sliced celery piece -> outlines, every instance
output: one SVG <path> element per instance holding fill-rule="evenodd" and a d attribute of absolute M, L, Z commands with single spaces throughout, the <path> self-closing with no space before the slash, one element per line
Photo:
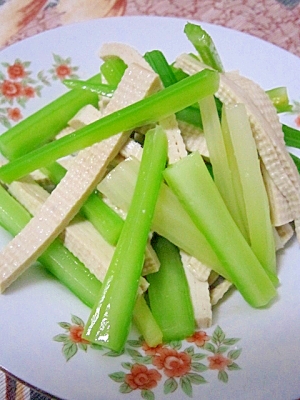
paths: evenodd
<path fill-rule="evenodd" d="M 261 172 L 257 149 L 248 118 L 245 106 L 242 104 L 226 105 L 223 108 L 224 111 L 223 118 L 228 128 L 223 132 L 229 135 L 228 140 L 232 145 L 234 157 L 236 160 L 236 169 L 232 170 L 232 174 L 239 176 L 246 214 L 246 224 L 249 234 L 250 245 L 257 258 L 265 269 L 271 273 L 270 277 L 276 274 L 276 254 L 272 224 L 271 223 L 269 203 Z"/>
<path fill-rule="evenodd" d="M 215 270 L 224 277 L 228 277 L 220 261 L 211 247 L 203 235 L 197 228 L 188 214 L 184 209 L 178 199 L 166 184 L 163 183 L 161 187 L 155 210 L 151 229 L 169 240 L 187 253 L 195 257 L 203 263 Z M 139 161 L 133 158 L 128 158 L 112 170 L 100 183 L 98 187 L 103 194 L 110 199 L 113 204 L 126 211 L 128 210 L 132 197 L 139 168 Z"/>
<path fill-rule="evenodd" d="M 0 136 L 0 150 L 3 155 L 10 160 L 15 159 L 39 147 L 51 139 L 65 127 L 67 123 L 76 113 L 80 109 L 87 104 L 91 104 L 97 107 L 98 103 L 98 94 L 80 89 L 74 89 L 59 97 L 32 115 L 20 122 Z M 93 83 L 100 82 L 100 76 L 98 73 L 86 82 Z"/>
<path fill-rule="evenodd" d="M 164 87 L 167 87 L 177 82 L 177 79 L 172 69 L 168 63 L 164 55 L 161 51 L 157 50 L 152 50 L 154 51 L 146 52 L 144 56 L 145 59 L 156 73 L 158 73 L 162 81 Z"/>
<path fill-rule="evenodd" d="M 202 115 L 203 127 L 212 166 L 214 179 L 216 185 L 232 217 L 247 240 L 249 240 L 246 216 L 246 212 L 244 202 L 242 196 L 237 196 L 233 179 L 238 177 L 232 175 L 232 167 L 228 158 L 219 118 L 215 102 L 213 96 L 208 96 L 199 102 L 200 110 Z"/>
<path fill-rule="evenodd" d="M 184 32 L 187 36 L 187 37 L 191 42 L 199 54 L 203 62 L 207 65 L 220 72 L 224 71 L 221 60 L 215 45 L 211 37 L 201 26 L 191 23 L 187 23 L 184 28 Z"/>
<path fill-rule="evenodd" d="M 113 56 L 105 60 L 103 64 L 101 65 L 100 70 L 105 79 L 108 84 L 116 87 L 119 83 L 127 67 L 127 66 L 123 60 L 116 56 Z"/>
<path fill-rule="evenodd" d="M 289 100 L 286 87 L 277 87 L 266 91 L 267 94 L 271 100 L 278 113 L 287 112 L 292 111 L 293 107 L 289 102 Z"/>
<path fill-rule="evenodd" d="M 83 303 L 92 308 L 98 299 L 101 283 L 57 238 L 40 257 L 38 261 L 63 284 L 77 296 Z M 11 234 L 14 236 L 28 223 L 31 217 L 27 210 L 0 185 L 0 225 Z M 139 295 L 135 304 L 133 314 L 133 321 L 149 346 L 154 346 L 162 342 L 162 333 L 149 308 L 142 295 Z"/>
<path fill-rule="evenodd" d="M 91 222 L 105 240 L 112 245 L 116 245 L 117 242 L 124 223 L 122 218 L 111 208 L 104 202 L 100 196 L 98 191 L 94 191 L 88 198 L 81 208 L 80 213 Z M 58 184 L 66 173 L 66 169 L 61 165 L 56 162 L 43 169 L 43 170 L 54 184 Z"/>
<path fill-rule="evenodd" d="M 148 345 L 151 347 L 155 347 L 163 342 L 163 334 L 146 301 L 143 295 L 138 295 L 136 301 L 133 316 L 133 321 L 136 326 Z"/>
<path fill-rule="evenodd" d="M 163 338 L 165 342 L 183 339 L 192 335 L 195 329 L 195 322 L 192 302 L 191 301 L 188 283 L 184 272 L 179 251 L 177 247 L 166 239 L 160 236 L 155 236 L 152 241 L 152 245 L 156 252 L 160 261 L 160 268 L 157 273 L 149 274 L 147 278 L 150 284 L 148 290 L 150 306 L 151 310 L 163 333 Z"/>
<path fill-rule="evenodd" d="M 218 88 L 219 82 L 219 76 L 217 72 L 209 70 L 204 70 L 185 79 L 140 101 L 108 115 L 68 135 L 50 143 L 0 167 L 0 179 L 6 182 L 10 182 L 19 178 L 35 170 L 48 165 L 54 161 L 62 157 L 89 146 L 96 142 L 100 141 L 120 132 L 130 130 L 148 123 L 157 121 L 174 113 L 196 102 L 206 96 L 215 93 Z"/>
<path fill-rule="evenodd" d="M 283 123 L 282 128 L 284 135 L 284 139 L 287 146 L 291 147 L 300 148 L 300 131 L 297 129 L 284 124 Z"/>
<path fill-rule="evenodd" d="M 70 89 L 81 89 L 90 91 L 98 94 L 99 95 L 103 95 L 107 97 L 111 97 L 114 92 L 116 88 L 115 86 L 99 83 L 92 83 L 85 81 L 77 79 L 64 79 L 63 82 L 66 87 Z"/>
<path fill-rule="evenodd" d="M 154 212 L 155 206 L 162 180 L 162 174 L 167 158 L 167 138 L 162 128 L 158 127 L 147 132 L 144 144 L 144 149 L 137 181 L 131 203 L 118 243 L 101 289 L 98 302 L 94 306 L 84 330 L 83 337 L 92 342 L 101 344 L 117 352 L 121 351 L 127 338 L 132 318 L 132 314 L 137 294 L 139 280 L 143 265 L 145 249 Z"/>
<path fill-rule="evenodd" d="M 206 168 L 203 160 L 199 153 L 195 152 L 166 168 L 164 172 L 164 176 L 167 182 L 178 197 L 193 220 L 198 229 L 201 230 L 220 259 L 229 276 L 231 281 L 250 305 L 254 307 L 263 307 L 270 303 L 276 296 L 276 291 L 272 282 L 264 269 L 259 262 L 233 220 L 222 199 L 209 173 Z"/>
<path fill-rule="evenodd" d="M 60 240 L 56 239 L 52 243 L 39 258 L 38 261 L 50 272 L 56 277 L 84 303 L 90 307 L 94 305 L 101 286 L 101 284 L 95 276 L 66 248 Z M 31 216 L 25 208 L 16 200 L 0 185 L 0 225 L 14 236 L 18 234 L 30 220 Z"/>

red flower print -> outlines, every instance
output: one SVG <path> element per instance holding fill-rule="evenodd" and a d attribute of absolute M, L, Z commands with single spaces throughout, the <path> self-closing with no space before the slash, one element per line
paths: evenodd
<path fill-rule="evenodd" d="M 82 338 L 82 334 L 84 329 L 84 327 L 80 325 L 72 325 L 69 330 L 70 334 L 70 338 L 72 342 L 77 343 L 84 343 L 86 344 L 90 342 Z"/>
<path fill-rule="evenodd" d="M 153 388 L 157 386 L 158 381 L 160 380 L 162 376 L 157 370 L 153 369 L 149 369 L 144 365 L 138 364 L 134 364 L 131 369 L 131 373 L 125 375 L 125 382 L 129 385 L 131 389 L 136 390 L 134 389 L 148 390 Z"/>
<path fill-rule="evenodd" d="M 22 93 L 22 87 L 20 83 L 7 80 L 4 80 L 2 84 L 1 85 L 1 93 L 6 97 L 12 99 L 12 98 L 20 96 Z"/>
<path fill-rule="evenodd" d="M 152 347 L 148 346 L 146 342 L 144 342 L 142 346 L 143 349 L 147 355 L 155 356 L 153 355 L 155 355 L 163 348 L 162 345 L 159 345 L 155 347 Z"/>
<path fill-rule="evenodd" d="M 225 369 L 228 365 L 232 364 L 232 360 L 229 359 L 225 357 L 221 354 L 218 353 L 214 355 L 207 357 L 209 364 L 208 368 L 213 370 L 217 370 L 221 371 L 225 370 Z"/>
<path fill-rule="evenodd" d="M 210 337 L 205 333 L 207 332 L 201 331 L 197 331 L 191 336 L 187 338 L 186 337 L 187 342 L 191 342 L 196 344 L 199 347 L 203 347 L 206 342 L 210 340 Z"/>
<path fill-rule="evenodd" d="M 23 118 L 23 117 L 19 108 L 8 108 L 7 110 L 9 119 L 10 119 L 16 122 Z"/>
<path fill-rule="evenodd" d="M 298 115 L 295 120 L 295 122 L 298 128 L 299 126 L 300 128 L 300 115 Z"/>
<path fill-rule="evenodd" d="M 65 64 L 61 64 L 57 66 L 55 70 L 56 72 L 57 77 L 60 79 L 64 79 L 72 73 L 71 68 L 69 67 Z"/>
<path fill-rule="evenodd" d="M 11 65 L 7 68 L 7 72 L 10 79 L 15 80 L 19 78 L 24 78 L 26 75 L 25 69 L 21 63 L 16 62 L 12 65 Z"/>
<path fill-rule="evenodd" d="M 28 98 L 33 98 L 35 96 L 35 92 L 34 88 L 30 86 L 27 86 L 23 88 L 23 95 Z"/>
<path fill-rule="evenodd" d="M 163 369 L 165 374 L 169 377 L 178 377 L 182 376 L 186 374 L 190 371 L 191 365 L 191 356 L 184 352 L 177 352 L 175 349 L 163 348 L 153 357 L 153 364 L 159 369 Z"/>

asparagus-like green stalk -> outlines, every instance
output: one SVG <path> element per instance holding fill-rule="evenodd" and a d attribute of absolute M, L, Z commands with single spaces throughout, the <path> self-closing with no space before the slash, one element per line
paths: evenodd
<path fill-rule="evenodd" d="M 118 57 L 114 56 L 113 56 L 104 61 L 105 62 L 101 65 L 100 70 L 103 76 L 108 84 L 116 87 L 119 83 L 127 67 L 127 66 L 123 60 Z"/>
<path fill-rule="evenodd" d="M 242 196 L 237 194 L 233 180 L 238 178 L 232 174 L 232 169 L 230 165 L 230 161 L 227 156 L 226 149 L 219 118 L 213 96 L 208 96 L 199 102 L 201 114 L 203 115 L 203 126 L 213 171 L 215 183 L 231 215 L 246 239 L 249 240 L 247 226 L 245 206 Z"/>
<path fill-rule="evenodd" d="M 249 243 L 254 253 L 262 265 L 271 277 L 276 274 L 276 252 L 274 240 L 273 228 L 271 223 L 269 203 L 264 183 L 261 172 L 259 159 L 255 142 L 247 115 L 245 106 L 243 104 L 233 105 L 228 105 L 224 106 L 223 121 L 226 125 L 228 129 L 224 129 L 224 134 L 228 134 L 228 139 L 232 143 L 233 152 L 232 156 L 236 159 L 236 169 L 232 170 L 232 174 L 238 176 L 241 183 L 241 193 L 245 205 L 246 217 L 246 224 L 249 234 Z M 278 281 L 276 276 L 275 281 Z"/>
<path fill-rule="evenodd" d="M 100 292 L 99 299 L 92 310 L 84 331 L 83 337 L 90 341 L 104 345 L 118 352 L 122 350 L 128 334 L 132 317 L 132 312 L 136 299 L 139 279 L 142 269 L 145 249 L 153 217 L 155 206 L 162 180 L 162 172 L 165 166 L 167 158 L 167 141 L 165 133 L 162 128 L 158 127 L 147 132 L 144 144 L 144 149 L 137 181 L 131 204 L 115 251 Z"/>
<path fill-rule="evenodd" d="M 107 97 L 111 97 L 114 92 L 116 88 L 115 86 L 99 83 L 92 83 L 85 81 L 77 79 L 64 79 L 63 82 L 66 87 L 70 89 L 81 89 L 90 91 L 98 94 L 99 95 L 103 95 Z"/>
<path fill-rule="evenodd" d="M 90 307 L 94 305 L 101 286 L 101 284 L 95 276 L 67 249 L 60 240 L 56 239 L 52 243 L 39 258 L 38 261 L 50 272 L 56 277 L 84 303 Z M 31 216 L 25 208 L 16 200 L 0 185 L 0 225 L 14 236 L 18 234 L 30 220 Z"/>
<path fill-rule="evenodd" d="M 39 257 L 38 261 L 53 275 L 87 306 L 92 308 L 96 302 L 101 288 L 101 282 L 71 253 L 63 244 L 60 240 L 55 239 L 43 254 Z M 0 225 L 12 235 L 17 235 L 29 221 L 31 217 L 27 210 L 0 185 Z M 142 295 L 139 295 L 135 304 L 133 314 L 133 321 L 149 346 L 155 346 L 162 342 L 162 333 Z"/>
<path fill-rule="evenodd" d="M 211 177 L 206 168 L 203 160 L 199 153 L 195 152 L 168 167 L 164 172 L 164 176 L 167 182 L 178 197 L 200 231 L 202 231 L 220 259 L 229 276 L 231 281 L 250 305 L 254 307 L 261 307 L 267 305 L 276 295 L 276 291 L 272 282 L 264 269 L 261 265 L 230 215 Z"/>
<path fill-rule="evenodd" d="M 227 274 L 215 253 L 203 235 L 196 227 L 189 215 L 184 209 L 178 199 L 168 186 L 163 183 L 161 187 L 155 210 L 152 226 L 152 230 L 169 240 L 187 253 L 193 256 L 209 267 L 215 270 L 221 275 L 228 278 Z M 100 183 L 98 187 L 100 191 L 115 205 L 125 211 L 129 208 L 139 168 L 139 161 L 133 158 L 128 158 L 112 170 Z"/>
<path fill-rule="evenodd" d="M 161 51 L 157 50 L 152 50 L 154 51 L 146 52 L 144 56 L 144 57 L 154 71 L 159 74 L 161 80 L 164 87 L 167 87 L 177 82 L 177 79 L 172 69 L 168 63 L 164 55 Z"/>
<path fill-rule="evenodd" d="M 24 154 L 25 154 L 47 142 L 51 139 L 65 127 L 67 123 L 76 113 L 80 109 L 87 104 L 98 105 L 98 95 L 89 91 L 84 91 L 80 89 L 74 89 L 59 97 L 38 111 L 11 128 L 0 136 L 0 150 L 3 155 L 10 160 L 15 159 Z M 93 83 L 100 82 L 100 76 L 98 73 L 86 82 Z"/>
<path fill-rule="evenodd" d="M 266 91 L 278 113 L 287 112 L 291 111 L 293 107 L 289 102 L 289 100 L 286 87 L 277 87 Z"/>
<path fill-rule="evenodd" d="M 168 116 L 196 102 L 206 96 L 215 93 L 218 88 L 219 82 L 219 76 L 217 72 L 209 70 L 204 70 L 183 80 L 140 101 L 126 107 L 116 112 L 110 114 L 68 135 L 50 143 L 19 158 L 4 165 L 0 169 L 0 179 L 8 183 L 21 177 L 35 170 L 48 165 L 59 158 L 78 151 L 99 141 L 107 138 L 119 132 L 130 130 L 138 126 L 141 126 Z"/>
<path fill-rule="evenodd" d="M 284 139 L 287 146 L 291 147 L 300 148 L 300 131 L 297 129 L 284 124 L 283 123 L 282 128 L 284 135 Z"/>
<path fill-rule="evenodd" d="M 152 312 L 162 331 L 164 341 L 169 341 L 183 339 L 191 335 L 195 329 L 195 325 L 193 307 L 190 296 L 188 283 L 184 271 L 181 260 L 179 251 L 177 247 L 166 239 L 156 235 L 152 240 L 152 244 L 157 254 L 160 261 L 160 268 L 158 272 L 149 275 L 147 278 L 150 284 L 148 291 L 150 306 Z"/>
<path fill-rule="evenodd" d="M 144 297 L 144 295 L 138 295 L 136 301 L 133 316 L 133 321 L 135 325 L 143 336 L 148 346 L 152 347 L 156 347 L 157 345 L 162 343 L 163 339 L 163 335 L 162 331 L 159 326 Z"/>
<path fill-rule="evenodd" d="M 210 35 L 203 29 L 198 25 L 190 23 L 187 23 L 184 28 L 184 32 L 187 36 L 187 37 L 191 42 L 199 54 L 203 62 L 207 65 L 220 72 L 223 72 L 223 68 L 222 63 L 214 43 Z"/>
<path fill-rule="evenodd" d="M 111 208 L 104 202 L 97 191 L 94 191 L 88 198 L 81 208 L 80 213 L 91 222 L 105 240 L 112 245 L 116 245 L 117 242 L 124 223 L 122 218 Z M 53 183 L 57 185 L 66 173 L 66 169 L 61 165 L 56 162 L 43 169 L 43 170 Z"/>

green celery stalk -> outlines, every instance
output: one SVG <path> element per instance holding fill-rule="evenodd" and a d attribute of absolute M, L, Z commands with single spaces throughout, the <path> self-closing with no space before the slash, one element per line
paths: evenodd
<path fill-rule="evenodd" d="M 90 307 L 94 305 L 101 286 L 101 284 L 95 276 L 67 249 L 60 240 L 55 239 L 43 254 L 39 257 L 38 261 L 51 273 L 57 278 L 83 302 Z M 0 225 L 14 236 L 20 232 L 30 220 L 31 216 L 25 208 L 16 200 L 0 185 Z"/>
<path fill-rule="evenodd" d="M 89 220 L 107 242 L 115 246 L 117 242 L 124 223 L 123 219 L 112 209 L 104 202 L 100 196 L 98 191 L 96 189 L 88 198 L 81 208 L 80 213 L 88 220 Z M 66 173 L 66 169 L 59 163 L 55 162 L 42 170 L 56 186 Z"/>
<path fill-rule="evenodd" d="M 163 342 L 163 335 L 162 331 L 159 326 L 144 297 L 144 295 L 138 295 L 136 301 L 133 316 L 133 321 L 135 325 L 143 336 L 147 344 L 151 347 L 155 347 Z"/>
<path fill-rule="evenodd" d="M 39 257 L 38 261 L 53 275 L 87 306 L 92 308 L 97 301 L 100 289 L 102 284 L 63 244 L 60 240 L 55 239 L 43 254 Z M 0 185 L 0 225 L 13 236 L 19 233 L 29 221 L 31 217 L 27 210 Z M 149 346 L 155 346 L 162 342 L 162 333 L 142 295 L 139 295 L 135 304 L 133 314 L 133 321 Z"/>
<path fill-rule="evenodd" d="M 108 84 L 114 86 L 114 87 L 118 86 L 119 83 L 127 67 L 127 66 L 123 60 L 118 57 L 114 56 L 113 56 L 105 60 L 103 64 L 101 65 L 100 70 L 105 79 Z"/>
<path fill-rule="evenodd" d="M 225 143 L 215 102 L 213 96 L 208 96 L 199 102 L 200 110 L 201 111 L 204 131 L 213 171 L 214 181 L 232 217 L 247 240 L 249 240 L 246 216 L 246 212 L 244 202 L 242 196 L 237 196 L 237 191 L 233 180 L 238 177 L 232 173 L 232 167 L 228 158 Z"/>
<path fill-rule="evenodd" d="M 229 135 L 228 139 L 231 143 L 236 161 L 236 169 L 232 170 L 232 174 L 238 176 L 241 184 L 241 195 L 244 201 L 246 214 L 246 224 L 249 234 L 249 239 L 250 245 L 254 253 L 271 278 L 275 277 L 275 282 L 278 281 L 276 274 L 276 252 L 274 240 L 273 228 L 271 223 L 269 202 L 261 172 L 257 149 L 248 118 L 245 106 L 241 103 L 236 105 L 225 105 L 223 108 L 224 112 L 223 116 L 223 120 L 227 127 L 223 133 Z"/>
<path fill-rule="evenodd" d="M 134 306 L 137 294 L 139 280 L 143 265 L 145 248 L 148 238 L 157 198 L 162 181 L 162 174 L 167 158 L 167 139 L 164 131 L 159 126 L 152 130 L 148 131 L 145 138 L 143 155 L 132 201 L 115 251 L 100 292 L 98 301 L 93 308 L 85 328 L 83 335 L 87 340 L 104 345 L 117 352 L 121 351 L 128 335 Z"/>
<path fill-rule="evenodd" d="M 63 82 L 66 87 L 70 89 L 78 89 L 87 90 L 98 94 L 99 95 L 103 95 L 107 97 L 111 97 L 112 96 L 114 92 L 116 87 L 115 86 L 99 83 L 92 83 L 85 81 L 77 79 L 64 79 Z"/>
<path fill-rule="evenodd" d="M 69 120 L 86 104 L 91 104 L 98 107 L 98 94 L 78 89 L 74 89 L 59 97 L 38 111 L 11 128 L 0 136 L 0 151 L 9 160 L 15 159 L 39 147 L 51 139 L 64 128 Z M 98 74 L 86 81 L 89 83 L 95 83 L 100 81 L 100 75 Z"/>
<path fill-rule="evenodd" d="M 299 150 L 300 146 L 300 131 L 297 129 L 284 124 L 283 123 L 282 128 L 284 135 L 285 144 L 290 147 L 298 148 Z"/>
<path fill-rule="evenodd" d="M 149 274 L 147 278 L 150 284 L 148 290 L 150 306 L 151 310 L 163 333 L 163 340 L 167 342 L 175 340 L 180 340 L 192 335 L 195 329 L 195 322 L 192 302 L 191 301 L 188 283 L 184 272 L 179 251 L 177 247 L 166 239 L 160 236 L 155 236 L 152 240 L 152 245 L 157 254 L 160 261 L 160 269 L 153 274 Z"/>
<path fill-rule="evenodd" d="M 271 100 L 278 113 L 287 112 L 292 111 L 293 107 L 289 102 L 289 100 L 286 87 L 277 87 L 266 91 L 267 94 Z"/>
<path fill-rule="evenodd" d="M 126 107 L 116 112 L 110 114 L 68 135 L 50 143 L 0 167 L 0 179 L 5 182 L 10 182 L 19 178 L 35 170 L 48 165 L 59 158 L 78 151 L 93 144 L 120 132 L 130 130 L 136 127 L 157 121 L 174 113 L 196 102 L 200 99 L 208 95 L 215 93 L 218 88 L 219 82 L 219 76 L 217 72 L 209 70 L 204 70 L 181 81 L 142 100 Z"/>
<path fill-rule="evenodd" d="M 235 223 L 225 205 L 208 171 L 202 158 L 198 152 L 195 152 L 166 168 L 164 172 L 164 177 L 171 188 L 178 197 L 198 228 L 203 233 L 221 261 L 229 276 L 231 281 L 250 305 L 254 307 L 263 307 L 270 303 L 272 299 L 276 296 L 276 291 L 272 282 L 264 269 L 261 265 Z"/>
<path fill-rule="evenodd" d="M 168 63 L 164 55 L 161 51 L 157 50 L 151 50 L 153 51 L 146 52 L 144 56 L 145 59 L 149 64 L 154 71 L 159 74 L 160 77 L 163 85 L 165 87 L 172 85 L 177 82 L 177 79 L 172 69 Z"/>
<path fill-rule="evenodd" d="M 227 274 L 215 253 L 201 232 L 196 227 L 189 215 L 184 209 L 178 199 L 167 185 L 163 183 L 160 190 L 152 223 L 152 230 L 169 240 L 187 253 L 195 257 L 203 263 L 215 270 L 221 275 L 228 278 Z M 134 190 L 139 168 L 139 161 L 134 158 L 128 158 L 117 166 L 102 180 L 98 186 L 99 191 L 109 198 L 113 204 L 128 212 Z"/>
<path fill-rule="evenodd" d="M 187 37 L 191 42 L 199 54 L 203 62 L 207 65 L 220 72 L 224 71 L 220 57 L 218 53 L 215 45 L 211 37 L 201 26 L 191 23 L 187 23 L 184 28 L 184 32 L 187 36 Z"/>

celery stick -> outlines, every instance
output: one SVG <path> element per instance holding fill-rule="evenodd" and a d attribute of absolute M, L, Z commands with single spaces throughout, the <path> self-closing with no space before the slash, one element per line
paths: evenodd
<path fill-rule="evenodd" d="M 38 261 L 50 272 L 57 278 L 83 302 L 90 307 L 94 305 L 101 286 L 101 284 L 95 276 L 69 251 L 65 247 L 57 238 L 52 243 L 39 258 Z M 0 225 L 14 236 L 21 231 L 31 218 L 27 210 L 16 200 L 0 185 Z"/>
<path fill-rule="evenodd" d="M 118 352 L 122 350 L 128 334 L 132 317 L 133 308 L 136 300 L 139 280 L 143 266 L 145 247 L 147 242 L 156 202 L 162 181 L 162 174 L 167 158 L 167 138 L 162 128 L 158 127 L 146 133 L 142 159 L 132 201 L 115 251 L 100 292 L 99 299 L 91 313 L 85 328 L 83 336 L 90 341 L 104 345 Z"/>
<path fill-rule="evenodd" d="M 255 141 L 253 137 L 245 106 L 242 104 L 235 105 L 224 105 L 224 115 L 228 128 L 225 132 L 229 134 L 229 139 L 232 145 L 234 156 L 236 160 L 236 170 L 231 171 L 233 175 L 238 175 L 241 183 L 241 190 L 244 201 L 247 221 L 246 223 L 249 233 L 250 245 L 254 253 L 264 268 L 271 273 L 270 277 L 276 274 L 276 254 L 273 231 L 271 223 L 269 203 L 261 172 Z"/>
<path fill-rule="evenodd" d="M 116 88 L 115 86 L 99 83 L 92 83 L 85 81 L 84 81 L 77 79 L 64 79 L 63 82 L 66 87 L 70 89 L 81 89 L 90 91 L 98 94 L 99 95 L 103 95 L 107 97 L 111 97 L 114 92 Z"/>
<path fill-rule="evenodd" d="M 161 187 L 155 210 L 152 226 L 152 230 L 164 237 L 176 245 L 208 266 L 216 270 L 221 275 L 228 278 L 226 273 L 214 251 L 208 243 L 204 236 L 197 228 L 177 198 L 167 185 L 163 183 Z M 112 170 L 98 185 L 98 189 L 115 205 L 126 211 L 128 210 L 132 197 L 139 168 L 139 161 L 133 158 L 128 158 Z"/>
<path fill-rule="evenodd" d="M 97 191 L 94 191 L 88 198 L 79 211 L 85 218 L 91 222 L 105 240 L 112 245 L 116 245 L 117 242 L 124 223 L 122 218 L 104 202 Z M 43 169 L 43 170 L 53 183 L 57 185 L 66 173 L 66 169 L 61 165 L 56 162 Z"/>
<path fill-rule="evenodd" d="M 113 56 L 104 61 L 105 62 L 101 65 L 100 70 L 105 79 L 108 84 L 116 87 L 119 83 L 127 67 L 123 60 L 118 57 L 114 56 Z"/>
<path fill-rule="evenodd" d="M 55 239 L 45 252 L 41 255 L 38 261 L 65 286 L 71 291 L 85 304 L 91 309 L 97 300 L 102 283 L 62 244 L 61 240 Z M 16 200 L 0 185 L 0 225 L 14 236 L 29 222 L 31 216 L 25 208 Z M 154 346 L 162 342 L 162 333 L 149 308 L 142 296 L 138 296 L 133 313 L 133 319 L 135 324 L 149 346 Z"/>
<path fill-rule="evenodd" d="M 166 239 L 157 235 L 151 242 L 157 254 L 160 261 L 160 268 L 157 273 L 149 274 L 147 278 L 150 284 L 148 291 L 151 310 L 163 333 L 163 339 L 165 342 L 183 339 L 193 334 L 195 327 L 193 307 L 190 296 L 188 283 L 183 268 L 178 248 Z"/>
<path fill-rule="evenodd" d="M 74 89 L 59 97 L 32 115 L 22 121 L 10 129 L 0 136 L 0 150 L 3 155 L 10 160 L 14 159 L 39 147 L 51 139 L 65 127 L 67 123 L 76 113 L 80 109 L 87 104 L 93 104 L 96 108 L 98 104 L 98 95 L 88 91 L 84 91 L 80 89 Z M 99 82 L 100 78 L 99 73 L 86 82 L 93 83 Z"/>
<path fill-rule="evenodd" d="M 289 102 L 289 100 L 286 87 L 277 87 L 266 91 L 278 113 L 287 112 L 292 111 L 293 107 Z"/>
<path fill-rule="evenodd" d="M 283 123 L 282 128 L 284 135 L 284 139 L 287 146 L 291 147 L 300 148 L 300 131 L 297 129 L 284 124 Z"/>
<path fill-rule="evenodd" d="M 144 56 L 144 57 L 154 71 L 159 74 L 160 77 L 162 81 L 164 87 L 167 87 L 177 82 L 177 79 L 173 72 L 172 68 L 169 65 L 164 55 L 161 51 L 157 50 L 152 50 L 154 51 L 146 52 Z"/>
<path fill-rule="evenodd" d="M 207 144 L 213 171 L 214 179 L 216 185 L 232 217 L 247 240 L 249 240 L 247 226 L 245 206 L 242 197 L 242 201 L 237 197 L 233 180 L 233 174 L 227 156 L 226 148 L 218 115 L 215 102 L 213 96 L 208 96 L 199 102 L 203 122 L 204 132 Z"/>
<path fill-rule="evenodd" d="M 199 153 L 195 152 L 168 167 L 164 172 L 164 176 L 167 182 L 178 197 L 193 220 L 198 229 L 201 230 L 220 259 L 229 276 L 231 281 L 250 305 L 254 307 L 261 307 L 267 305 L 276 295 L 276 291 L 272 282 L 264 269 L 259 262 L 233 220 L 223 201 L 221 196 L 206 168 L 203 160 Z"/>
<path fill-rule="evenodd" d="M 148 345 L 151 347 L 155 347 L 163 342 L 163 334 L 158 324 L 146 302 L 146 301 L 143 295 L 138 295 L 136 300 L 134 312 L 133 317 L 133 321 L 136 326 Z"/>
<path fill-rule="evenodd" d="M 300 173 L 300 158 L 299 158 L 295 155 L 291 153 L 290 154 L 290 155 L 295 164 L 297 168 L 299 173 Z"/>
<path fill-rule="evenodd" d="M 203 62 L 207 65 L 220 72 L 224 71 L 220 58 L 214 43 L 210 35 L 203 29 L 198 25 L 190 23 L 187 23 L 184 28 L 184 32 L 187 36 L 187 37 L 191 42 L 199 54 Z"/>
<path fill-rule="evenodd" d="M 48 165 L 59 158 L 75 152 L 94 143 L 109 137 L 119 132 L 126 131 L 166 117 L 196 102 L 207 95 L 212 94 L 218 89 L 219 81 L 219 75 L 214 71 L 204 70 L 185 79 L 167 88 L 144 99 L 106 116 L 58 140 L 54 141 L 19 158 L 0 167 L 0 179 L 6 182 L 10 182 L 19 178 L 35 170 Z"/>

